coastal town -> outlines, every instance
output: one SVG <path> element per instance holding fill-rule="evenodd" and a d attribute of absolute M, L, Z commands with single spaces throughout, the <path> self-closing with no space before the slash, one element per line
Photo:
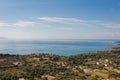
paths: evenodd
<path fill-rule="evenodd" d="M 70 56 L 60 56 L 52 54 L 39 54 L 21 55 L 14 55 L 4 54 L 0 54 L 0 80 L 120 80 L 120 45 L 115 46 L 117 47 L 111 49 L 108 51 L 97 51 L 99 52 L 81 54 Z"/>

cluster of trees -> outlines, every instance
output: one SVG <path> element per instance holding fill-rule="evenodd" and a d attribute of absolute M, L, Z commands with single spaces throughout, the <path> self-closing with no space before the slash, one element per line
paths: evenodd
<path fill-rule="evenodd" d="M 92 53 L 80 54 L 73 56 L 69 56 L 68 60 L 66 61 L 71 65 L 81 65 L 85 66 L 86 65 L 87 67 L 87 64 L 84 64 L 90 60 L 91 61 L 99 61 L 99 59 L 103 60 L 106 59 L 110 59 L 108 60 L 112 61 L 112 66 L 116 68 L 118 68 L 120 65 L 120 54 L 118 53 L 114 53 L 116 54 L 106 51 L 98 51 L 100 52 Z M 95 67 L 93 66 L 91 65 L 91 67 Z M 89 67 L 90 67 L 90 66 L 89 65 Z"/>

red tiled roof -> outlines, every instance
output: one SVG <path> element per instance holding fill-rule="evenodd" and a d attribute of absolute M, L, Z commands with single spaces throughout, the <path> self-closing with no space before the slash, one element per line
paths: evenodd
<path fill-rule="evenodd" d="M 115 78 L 110 78 L 107 80 L 118 80 Z"/>

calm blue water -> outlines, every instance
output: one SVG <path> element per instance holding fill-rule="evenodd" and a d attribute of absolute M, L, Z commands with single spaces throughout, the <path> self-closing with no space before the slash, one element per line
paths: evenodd
<path fill-rule="evenodd" d="M 115 46 L 116 45 L 116 41 L 114 40 L 51 40 L 41 41 L 43 40 L 39 41 L 21 41 L 5 40 L 0 40 L 0 53 L 18 54 L 24 54 L 39 53 L 53 53 L 59 55 L 63 55 L 65 56 L 77 54 L 89 52 L 101 51 L 102 49 L 102 51 L 107 50 Z"/>

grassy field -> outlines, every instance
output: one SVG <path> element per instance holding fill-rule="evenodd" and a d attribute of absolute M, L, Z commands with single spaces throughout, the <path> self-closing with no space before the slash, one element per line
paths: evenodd
<path fill-rule="evenodd" d="M 108 71 L 105 70 L 101 70 L 103 71 L 94 72 L 92 76 L 96 76 L 94 75 L 101 76 L 103 78 L 107 79 L 108 77 Z"/>

